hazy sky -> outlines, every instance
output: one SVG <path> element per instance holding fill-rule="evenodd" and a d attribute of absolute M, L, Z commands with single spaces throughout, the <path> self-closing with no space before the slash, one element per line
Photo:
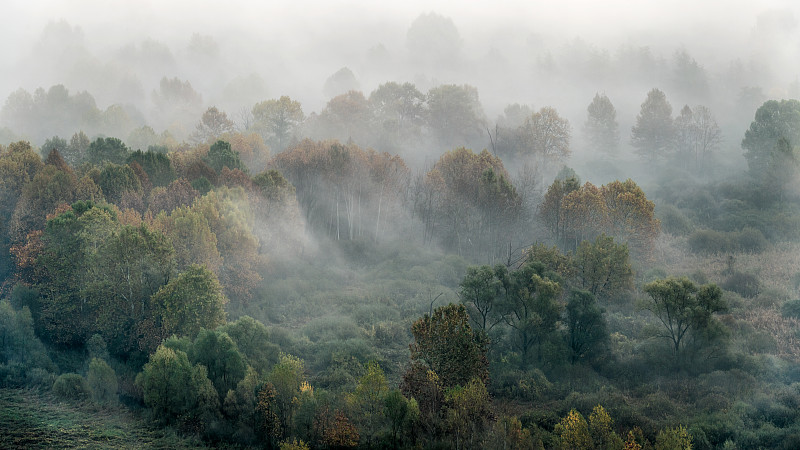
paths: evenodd
<path fill-rule="evenodd" d="M 178 57 L 194 33 L 211 36 L 218 42 L 230 69 L 225 76 L 258 72 L 268 81 L 270 95 L 288 94 L 299 97 L 315 111 L 326 101 L 321 95 L 321 83 L 341 66 L 351 67 L 361 79 L 366 94 L 380 82 L 388 81 L 383 73 L 358 74 L 358 66 L 370 49 L 380 45 L 393 54 L 405 51 L 405 36 L 410 25 L 421 13 L 434 12 L 452 19 L 461 36 L 467 56 L 475 61 L 494 51 L 513 57 L 524 56 L 527 64 L 537 56 L 529 54 L 542 47 L 554 52 L 566 43 L 579 38 L 593 47 L 614 52 L 622 45 L 649 46 L 658 57 L 670 58 L 677 48 L 686 48 L 706 68 L 727 66 L 733 59 L 764 61 L 782 79 L 776 84 L 785 85 L 800 75 L 800 2 L 793 0 L 652 0 L 482 1 L 406 0 L 393 2 L 373 0 L 331 1 L 309 0 L 252 1 L 238 0 L 213 1 L 199 0 L 6 0 L 0 34 L 0 99 L 20 87 L 32 90 L 40 84 L 58 83 L 60 73 L 41 73 L 31 59 L 37 40 L 48 23 L 62 20 L 81 29 L 88 50 L 103 63 L 123 47 L 150 39 L 165 43 Z M 181 76 L 202 89 L 225 79 L 198 80 L 199 74 L 181 72 L 162 76 Z M 288 79 L 281 81 L 271 76 L 292 64 Z M 460 79 L 435 79 L 439 82 L 470 82 L 468 72 Z M 402 81 L 414 81 L 411 71 L 396 76 Z M 266 73 L 273 61 L 276 66 L 273 74 Z M 144 92 L 153 88 L 145 79 Z M 509 99 L 497 99 L 496 105 L 505 104 Z M 493 100 L 481 98 L 491 105 Z"/>

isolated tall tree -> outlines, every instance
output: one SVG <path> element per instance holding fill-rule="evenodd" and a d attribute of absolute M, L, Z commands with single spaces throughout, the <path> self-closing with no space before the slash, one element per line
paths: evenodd
<path fill-rule="evenodd" d="M 665 95 L 661 90 L 655 88 L 648 92 L 646 100 L 642 103 L 640 112 L 637 117 L 636 124 L 632 127 L 631 142 L 639 155 L 648 160 L 652 161 L 662 157 L 672 148 L 674 137 L 674 128 L 672 116 L 672 108 Z"/>
<path fill-rule="evenodd" d="M 607 154 L 614 154 L 618 151 L 619 143 L 619 125 L 616 118 L 616 109 L 606 95 L 597 93 L 587 108 L 588 115 L 587 120 L 584 126 L 584 132 L 591 146 Z"/>

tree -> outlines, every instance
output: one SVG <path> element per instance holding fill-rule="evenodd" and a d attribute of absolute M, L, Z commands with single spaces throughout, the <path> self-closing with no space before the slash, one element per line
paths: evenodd
<path fill-rule="evenodd" d="M 224 134 L 235 131 L 235 124 L 228 118 L 226 113 L 217 109 L 214 105 L 205 111 L 202 116 L 200 122 L 196 125 L 196 129 L 192 136 L 192 140 L 199 143 L 203 143 L 208 142 L 220 137 Z"/>
<path fill-rule="evenodd" d="M 608 97 L 604 94 L 597 93 L 587 108 L 587 120 L 584 126 L 584 132 L 590 145 L 602 152 L 609 155 L 613 155 L 617 153 L 619 144 L 619 125 L 616 118 L 616 110 Z"/>
<path fill-rule="evenodd" d="M 140 193 L 142 190 L 142 184 L 131 166 L 127 165 L 118 165 L 114 163 L 110 163 L 105 165 L 99 173 L 96 183 L 101 189 L 107 201 L 110 203 L 118 204 L 126 192 L 133 192 Z"/>
<path fill-rule="evenodd" d="M 661 90 L 655 88 L 648 92 L 646 100 L 642 103 L 640 112 L 636 120 L 636 124 L 632 127 L 631 142 L 639 155 L 648 160 L 652 161 L 662 157 L 670 150 L 674 140 L 674 127 L 672 117 L 672 108 Z"/>
<path fill-rule="evenodd" d="M 330 99 L 319 115 L 308 121 L 308 127 L 315 131 L 313 135 L 321 139 L 337 139 L 343 142 L 353 142 L 364 145 L 370 141 L 372 133 L 370 126 L 370 114 L 369 103 L 361 91 L 351 90 Z"/>
<path fill-rule="evenodd" d="M 94 327 L 104 338 L 115 355 L 128 356 L 135 350 L 139 349 L 136 330 L 137 324 L 150 318 L 153 312 L 148 305 L 150 298 L 174 275 L 174 251 L 172 245 L 162 233 L 151 230 L 143 223 L 136 227 L 125 224 L 104 237 L 94 235 L 95 239 L 102 239 L 102 243 L 96 252 L 87 251 L 90 256 L 86 268 L 88 279 L 81 292 L 88 300 L 96 314 Z"/>
<path fill-rule="evenodd" d="M 592 438 L 589 432 L 588 424 L 583 416 L 575 409 L 571 409 L 568 414 L 554 427 L 554 431 L 558 436 L 558 448 L 566 450 L 579 449 L 589 449 L 593 447 Z"/>
<path fill-rule="evenodd" d="M 495 275 L 495 269 L 487 265 L 482 266 L 471 266 L 467 268 L 467 272 L 460 285 L 459 296 L 462 302 L 469 307 L 475 324 L 482 332 L 487 332 L 502 319 L 498 318 L 497 311 L 502 285 Z"/>
<path fill-rule="evenodd" d="M 383 426 L 384 420 L 384 399 L 388 392 L 388 385 L 383 371 L 376 362 L 369 362 L 366 367 L 366 372 L 360 379 L 353 396 L 358 418 L 357 422 L 361 431 L 360 435 L 364 438 L 368 447 L 372 445 L 374 439 L 380 431 Z"/>
<path fill-rule="evenodd" d="M 395 448 L 399 447 L 401 431 L 411 425 L 418 419 L 419 411 L 414 399 L 410 400 L 403 396 L 400 390 L 395 389 L 388 392 L 384 397 L 384 408 L 383 413 L 389 422 L 390 426 L 391 439 Z"/>
<path fill-rule="evenodd" d="M 527 263 L 519 269 L 512 272 L 505 271 L 497 274 L 503 286 L 504 293 L 503 304 L 503 319 L 513 330 L 513 344 L 520 352 L 520 365 L 525 367 L 531 364 L 531 354 L 535 347 L 537 355 L 537 359 L 541 362 L 543 358 L 542 349 L 543 345 L 555 331 L 562 312 L 562 306 L 558 301 L 561 294 L 561 287 L 558 282 L 550 279 L 556 275 L 545 272 L 545 266 L 538 262 L 532 261 Z"/>
<path fill-rule="evenodd" d="M 200 365 L 192 366 L 185 352 L 178 350 L 173 350 L 162 345 L 156 351 L 150 358 L 136 378 L 136 384 L 142 391 L 145 405 L 151 408 L 154 418 L 167 423 L 180 423 L 186 425 L 199 419 L 204 415 L 218 408 L 219 402 L 216 392 L 211 382 L 206 376 L 206 368 Z"/>
<path fill-rule="evenodd" d="M 336 71 L 336 72 L 326 79 L 323 89 L 324 94 L 329 97 L 334 97 L 350 91 L 358 91 L 360 88 L 360 84 L 352 70 L 345 66 Z"/>
<path fill-rule="evenodd" d="M 270 341 L 270 335 L 267 327 L 260 322 L 248 316 L 243 316 L 233 322 L 227 322 L 216 330 L 227 333 L 236 344 L 240 352 L 246 357 L 247 363 L 260 373 L 266 373 L 278 362 L 279 356 L 279 347 L 274 343 Z"/>
<path fill-rule="evenodd" d="M 693 448 L 692 443 L 692 437 L 684 426 L 680 425 L 678 427 L 672 428 L 668 428 L 660 430 L 656 438 L 655 446 L 655 450 L 690 450 Z"/>
<path fill-rule="evenodd" d="M 781 138 L 785 138 L 792 147 L 800 142 L 800 101 L 792 99 L 779 101 L 770 100 L 761 105 L 756 112 L 754 119 L 741 142 L 741 146 L 745 151 L 745 155 L 751 176 L 760 181 L 767 180 L 770 176 L 770 163 L 774 159 L 773 154 L 778 148 L 778 143 Z"/>
<path fill-rule="evenodd" d="M 484 382 L 488 381 L 487 338 L 481 333 L 473 331 L 469 324 L 469 317 L 464 305 L 449 304 L 434 310 L 432 316 L 427 314 L 413 323 L 411 332 L 415 340 L 410 346 L 412 365 L 419 364 L 427 367 L 439 376 L 444 387 L 450 387 L 458 385 L 464 386 L 475 377 Z"/>
<path fill-rule="evenodd" d="M 686 166 L 693 159 L 695 168 L 699 169 L 703 160 L 721 143 L 722 138 L 721 131 L 709 108 L 699 105 L 692 109 L 687 104 L 675 120 L 675 147 L 681 160 Z"/>
<path fill-rule="evenodd" d="M 379 143 L 393 148 L 407 144 L 414 138 L 419 138 L 421 127 L 424 123 L 425 103 L 425 95 L 418 90 L 413 83 L 405 83 L 388 82 L 381 85 L 371 93 L 368 100 L 370 106 L 372 119 L 376 122 L 377 128 L 380 132 Z"/>
<path fill-rule="evenodd" d="M 594 442 L 594 448 L 602 450 L 614 450 L 623 448 L 623 444 L 622 440 L 613 429 L 613 421 L 608 413 L 602 405 L 596 405 L 589 416 L 589 430 Z"/>
<path fill-rule="evenodd" d="M 485 116 L 479 98 L 477 89 L 469 85 L 442 85 L 430 89 L 427 94 L 428 114 L 427 125 L 440 145 L 446 148 L 463 147 L 482 147 L 485 125 Z"/>
<path fill-rule="evenodd" d="M 225 332 L 207 329 L 201 329 L 193 343 L 189 356 L 192 363 L 206 367 L 208 377 L 216 389 L 219 398 L 224 399 L 229 390 L 235 389 L 237 385 L 245 376 L 247 367 L 245 359 L 232 339 Z"/>
<path fill-rule="evenodd" d="M 652 298 L 646 307 L 654 314 L 665 329 L 664 337 L 671 342 L 672 350 L 676 365 L 681 364 L 688 341 L 693 338 L 702 343 L 704 332 L 713 329 L 715 322 L 713 314 L 726 310 L 726 305 L 722 297 L 722 290 L 714 284 L 698 287 L 686 277 L 662 279 L 646 284 L 643 289 Z"/>
<path fill-rule="evenodd" d="M 281 353 L 279 361 L 273 368 L 267 377 L 268 380 L 274 388 L 274 401 L 276 406 L 275 413 L 278 415 L 280 422 L 281 435 L 286 436 L 290 431 L 290 426 L 293 421 L 294 414 L 298 405 L 297 399 L 300 394 L 302 386 L 305 380 L 305 367 L 303 361 L 298 358 L 288 354 Z"/>
<path fill-rule="evenodd" d="M 579 179 L 572 177 L 565 180 L 556 179 L 548 188 L 543 200 L 539 207 L 538 214 L 545 225 L 554 236 L 557 243 L 561 242 L 564 247 L 566 247 L 567 230 L 562 211 L 564 206 L 564 200 L 567 195 L 581 188 Z"/>
<path fill-rule="evenodd" d="M 107 138 L 98 138 L 89 145 L 86 151 L 87 161 L 95 165 L 101 165 L 106 162 L 119 165 L 125 164 L 125 161 L 128 155 L 129 150 L 120 139 L 111 137 Z"/>
<path fill-rule="evenodd" d="M 614 237 L 618 241 L 626 243 L 634 256 L 645 259 L 651 259 L 655 240 L 660 232 L 660 222 L 654 215 L 655 204 L 647 198 L 643 190 L 632 179 L 628 179 L 623 182 L 617 180 L 602 186 L 601 190 L 605 203 L 608 216 L 605 222 L 607 234 Z"/>
<path fill-rule="evenodd" d="M 474 378 L 464 386 L 456 386 L 447 390 L 445 396 L 447 406 L 445 422 L 449 433 L 455 437 L 455 448 L 476 448 L 480 446 L 479 441 L 485 431 L 486 425 L 491 414 L 490 409 L 490 398 L 485 385 L 480 379 Z"/>
<path fill-rule="evenodd" d="M 163 333 L 165 337 L 173 334 L 195 336 L 202 328 L 213 329 L 225 322 L 225 312 L 223 307 L 227 300 L 222 293 L 222 288 L 214 275 L 203 266 L 193 264 L 175 278 L 171 280 L 154 294 L 151 301 L 154 309 L 160 312 Z"/>
<path fill-rule="evenodd" d="M 218 139 L 210 148 L 209 151 L 204 160 L 211 168 L 215 170 L 218 175 L 221 172 L 223 167 L 227 167 L 230 169 L 238 169 L 247 172 L 247 168 L 240 159 L 238 152 L 234 152 L 231 147 L 230 143 Z"/>
<path fill-rule="evenodd" d="M 459 32 L 452 19 L 432 12 L 426 14 L 422 14 L 416 18 L 409 28 L 406 35 L 406 46 L 414 59 L 418 62 L 434 68 L 446 67 L 453 68 L 460 60 L 463 43 Z"/>
<path fill-rule="evenodd" d="M 598 307 L 592 294 L 586 291 L 572 291 L 566 306 L 567 344 L 571 351 L 571 360 L 573 364 L 584 358 L 598 359 L 601 348 L 608 339 L 608 333 L 603 315 L 603 310 Z"/>
<path fill-rule="evenodd" d="M 254 126 L 261 134 L 265 141 L 272 142 L 277 152 L 282 151 L 288 144 L 290 139 L 299 125 L 306 119 L 300 103 L 287 96 L 282 96 L 278 99 L 274 99 L 261 102 L 256 104 L 253 108 L 252 112 L 255 123 Z"/>
<path fill-rule="evenodd" d="M 175 180 L 176 174 L 174 169 L 171 164 L 170 158 L 166 155 L 149 149 L 145 152 L 138 150 L 128 155 L 126 162 L 128 164 L 135 162 L 139 164 L 147 175 L 150 181 L 154 187 L 163 186 L 167 186 Z"/>
<path fill-rule="evenodd" d="M 567 120 L 559 116 L 556 110 L 551 107 L 544 107 L 528 118 L 522 128 L 526 150 L 529 154 L 542 159 L 560 161 L 566 159 L 570 154 L 571 127 Z"/>
<path fill-rule="evenodd" d="M 602 235 L 596 238 L 594 242 L 584 241 L 579 245 L 573 258 L 574 273 L 579 283 L 580 288 L 586 290 L 594 296 L 606 301 L 611 300 L 615 296 L 633 287 L 633 272 L 629 261 L 627 245 L 615 243 L 613 237 Z"/>

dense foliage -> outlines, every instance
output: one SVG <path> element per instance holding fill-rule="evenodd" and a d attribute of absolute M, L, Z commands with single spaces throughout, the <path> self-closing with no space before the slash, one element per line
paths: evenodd
<path fill-rule="evenodd" d="M 719 128 L 707 106 L 684 107 L 675 119 L 663 90 L 650 90 L 630 136 L 644 168 L 667 180 L 655 186 L 646 176 L 582 183 L 575 171 L 562 165 L 574 151 L 570 123 L 552 107 L 509 106 L 481 151 L 487 121 L 474 86 L 442 84 L 422 94 L 413 84 L 389 82 L 368 95 L 352 90 L 332 98 L 320 113 L 305 114 L 299 102 L 286 96 L 255 103 L 243 128 L 214 106 L 204 111 L 188 144 L 143 128 L 124 140 L 76 131 L 70 140 L 53 135 L 40 149 L 23 140 L 0 148 L 0 240 L 4 298 L 0 304 L 0 387 L 37 387 L 67 401 L 145 409 L 156 424 L 217 444 L 282 448 L 781 448 L 793 448 L 800 440 L 800 359 L 797 246 L 800 202 L 795 188 L 797 101 L 764 102 L 742 142 L 749 171 L 725 178 L 701 178 L 685 160 L 708 166 L 720 144 Z M 588 107 L 584 135 L 609 162 L 623 154 L 617 111 L 608 96 L 598 94 Z M 23 90 L 11 96 L 31 116 L 58 99 L 72 111 L 94 108 L 86 95 L 55 88 L 28 101 Z M 164 79 L 158 98 L 167 104 L 200 102 L 186 82 Z M 399 155 L 414 139 L 439 149 L 424 166 Z M 350 82 L 346 70 L 329 81 L 331 89 Z"/>

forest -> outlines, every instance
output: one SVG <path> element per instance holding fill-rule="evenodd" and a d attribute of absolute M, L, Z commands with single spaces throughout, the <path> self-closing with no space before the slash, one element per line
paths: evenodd
<path fill-rule="evenodd" d="M 722 83 L 682 47 L 664 59 L 645 48 L 625 47 L 613 56 L 575 44 L 536 59 L 536 73 L 544 85 L 587 81 L 562 77 L 564 68 L 583 66 L 604 74 L 584 99 L 572 92 L 536 108 L 523 93 L 507 102 L 492 121 L 476 84 L 386 77 L 363 89 L 351 68 L 339 68 L 323 84 L 326 100 L 317 111 L 291 95 L 238 94 L 229 84 L 226 99 L 212 105 L 187 78 L 158 73 L 146 105 L 98 101 L 89 90 L 70 90 L 65 83 L 10 91 L 0 114 L 0 447 L 127 447 L 136 436 L 107 431 L 100 419 L 88 443 L 71 444 L 64 428 L 47 443 L 27 434 L 37 407 L 126 418 L 163 437 L 160 446 L 291 449 L 363 448 L 702 449 L 799 448 L 800 444 L 800 103 L 798 78 L 766 93 L 758 84 L 776 83 L 765 73 L 749 75 L 753 84 Z M 447 70 L 464 66 L 453 21 L 432 12 L 416 18 L 406 36 L 419 67 L 445 66 Z M 222 56 L 213 37 L 194 34 L 183 57 L 154 41 L 123 49 L 121 56 L 172 62 L 202 54 L 206 64 Z M 50 23 L 39 45 L 80 45 L 81 31 L 64 22 Z M 36 401 L 17 416 L 22 397 Z"/>

